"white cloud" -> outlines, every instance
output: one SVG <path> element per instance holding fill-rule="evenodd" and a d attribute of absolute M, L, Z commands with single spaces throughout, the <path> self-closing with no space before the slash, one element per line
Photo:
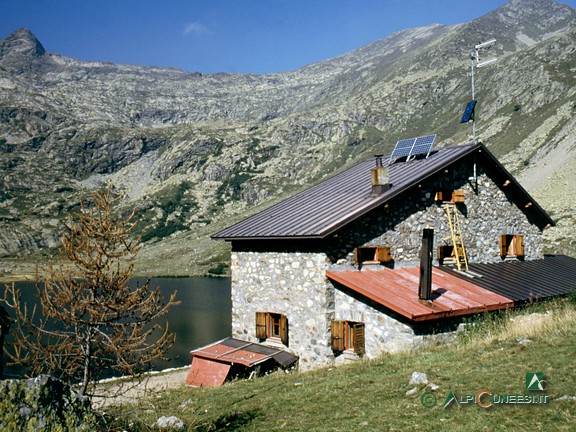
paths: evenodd
<path fill-rule="evenodd" d="M 183 32 L 184 35 L 208 35 L 212 33 L 206 26 L 201 23 L 197 21 L 195 21 L 187 24 L 184 29 Z"/>

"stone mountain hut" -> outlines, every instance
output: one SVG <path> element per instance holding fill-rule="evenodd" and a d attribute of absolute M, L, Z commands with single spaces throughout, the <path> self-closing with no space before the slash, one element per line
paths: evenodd
<path fill-rule="evenodd" d="M 568 293 L 576 279 L 576 260 L 567 256 L 543 256 L 543 231 L 555 223 L 482 143 L 442 148 L 425 154 L 371 158 L 218 233 L 212 238 L 231 242 L 232 337 L 285 350 L 299 357 L 300 370 L 312 369 L 366 356 L 372 358 L 380 354 L 423 345 L 454 330 L 462 316 L 508 308 L 528 301 Z"/>

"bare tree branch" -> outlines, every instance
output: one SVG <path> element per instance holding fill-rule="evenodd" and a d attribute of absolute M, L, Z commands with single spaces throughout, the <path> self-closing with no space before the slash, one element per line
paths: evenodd
<path fill-rule="evenodd" d="M 168 329 L 168 320 L 163 326 L 156 321 L 168 313 L 171 307 L 177 304 L 175 291 L 165 303 L 159 289 L 151 289 L 149 280 L 141 286 L 130 287 L 129 282 L 133 274 L 133 263 L 141 247 L 139 239 L 131 237 L 136 224 L 134 211 L 125 219 L 115 219 L 111 209 L 116 203 L 110 188 L 92 195 L 93 205 L 89 206 L 82 201 L 78 212 L 69 216 L 62 239 L 61 255 L 47 265 L 42 281 L 37 273 L 36 292 L 40 307 L 30 310 L 15 285 L 5 286 L 4 301 L 13 314 L 12 335 L 15 343 L 5 351 L 11 361 L 26 366 L 30 374 L 47 373 L 79 386 L 82 394 L 90 395 L 95 382 L 105 375 L 117 374 L 138 376 L 149 369 L 151 363 L 162 358 L 176 338 Z"/>

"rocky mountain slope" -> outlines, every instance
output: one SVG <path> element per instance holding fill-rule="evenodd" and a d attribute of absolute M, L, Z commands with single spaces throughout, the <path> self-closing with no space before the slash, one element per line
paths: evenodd
<path fill-rule="evenodd" d="M 430 133 L 438 134 L 438 147 L 470 141 L 471 127 L 457 122 L 470 96 L 470 53 L 475 44 L 496 37 L 497 43 L 489 52 L 500 60 L 476 73 L 477 134 L 559 223 L 548 231 L 548 252 L 576 253 L 576 238 L 571 229 L 576 219 L 572 203 L 576 192 L 576 95 L 576 11 L 551 0 L 515 0 L 469 23 L 451 26 L 435 25 L 402 31 L 345 55 L 289 72 L 266 75 L 199 74 L 170 69 L 78 61 L 48 52 L 29 30 L 21 29 L 0 41 L 0 258 L 0 272 L 14 271 L 20 262 L 40 260 L 58 243 L 60 221 L 92 189 L 110 180 L 125 193 L 125 208 L 137 208 L 141 218 L 139 228 L 145 244 L 139 265 L 139 273 L 168 274 L 221 273 L 227 260 L 226 245 L 209 240 L 209 234 L 375 152 L 389 152 L 398 139 Z"/>

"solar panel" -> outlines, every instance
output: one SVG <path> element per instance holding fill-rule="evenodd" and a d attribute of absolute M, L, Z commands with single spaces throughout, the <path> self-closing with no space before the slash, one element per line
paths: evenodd
<path fill-rule="evenodd" d="M 411 139 L 406 139 L 398 141 L 396 145 L 395 149 L 393 153 L 393 157 L 400 158 L 400 157 L 409 156 L 410 154 L 415 141 L 415 137 Z"/>
<path fill-rule="evenodd" d="M 430 135 L 417 138 L 412 149 L 411 156 L 415 156 L 425 154 L 427 158 L 431 150 L 433 144 L 436 138 L 436 135 Z"/>
<path fill-rule="evenodd" d="M 463 114 L 461 118 L 460 123 L 466 123 L 474 119 L 475 106 L 477 102 L 476 100 L 471 100 L 467 105 Z"/>
<path fill-rule="evenodd" d="M 402 157 L 406 157 L 406 161 L 413 159 L 417 156 L 425 154 L 427 158 L 437 135 L 428 135 L 423 137 L 399 140 L 396 144 L 395 148 L 390 158 L 390 164 Z"/>

